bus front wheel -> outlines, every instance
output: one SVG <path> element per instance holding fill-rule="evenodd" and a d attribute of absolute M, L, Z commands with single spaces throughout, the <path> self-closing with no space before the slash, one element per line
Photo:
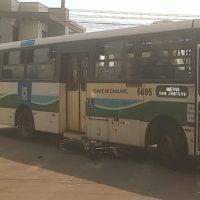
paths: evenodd
<path fill-rule="evenodd" d="M 30 111 L 27 109 L 23 109 L 19 114 L 18 118 L 17 119 L 17 124 L 20 136 L 24 139 L 29 141 L 33 139 L 34 135 L 34 122 L 33 117 L 31 111 Z"/>

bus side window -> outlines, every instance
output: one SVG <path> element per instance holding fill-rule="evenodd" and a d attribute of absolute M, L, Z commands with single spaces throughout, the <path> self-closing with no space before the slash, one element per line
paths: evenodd
<path fill-rule="evenodd" d="M 105 68 L 105 55 L 102 53 L 101 52 L 98 56 L 96 64 L 96 73 L 95 71 L 96 79 L 99 80 L 104 80 L 105 78 L 106 69 Z"/>
<path fill-rule="evenodd" d="M 3 57 L 3 66 L 2 73 L 2 77 L 6 79 L 11 79 L 12 77 L 12 70 L 6 68 L 8 67 L 5 66 L 8 66 L 9 60 L 9 52 L 4 52 Z"/>
<path fill-rule="evenodd" d="M 8 65 L 9 61 L 9 52 L 4 52 L 3 57 L 3 65 Z"/>
<path fill-rule="evenodd" d="M 49 48 L 37 48 L 39 49 L 34 49 L 33 56 L 33 62 L 37 64 L 38 63 L 48 63 L 49 61 Z"/>
<path fill-rule="evenodd" d="M 45 48 L 39 48 L 32 50 L 28 50 L 27 55 L 27 75 L 26 73 L 27 78 L 33 79 L 48 80 L 54 80 L 55 76 L 55 49 L 52 53 L 51 48 L 43 47 Z"/>
<path fill-rule="evenodd" d="M 148 51 L 144 51 L 141 56 L 142 62 L 142 78 L 147 79 L 152 79 L 156 78 L 156 77 L 157 69 L 156 71 L 158 60 L 158 56 L 154 53 Z"/>
<path fill-rule="evenodd" d="M 5 52 L 3 58 L 3 65 L 2 74 L 2 78 L 9 79 L 20 79 L 24 78 L 24 63 L 25 55 L 23 49 L 22 51 L 18 50 L 19 51 L 15 51 Z"/>
<path fill-rule="evenodd" d="M 143 69 L 142 74 L 142 78 L 147 79 L 158 79 L 156 80 L 166 79 L 175 81 L 182 80 L 187 80 L 192 78 L 191 55 L 191 47 L 188 45 L 191 45 L 191 39 L 185 36 L 169 36 L 167 37 L 156 37 L 149 39 L 145 39 L 142 43 L 141 65 Z"/>
<path fill-rule="evenodd" d="M 136 78 L 136 69 L 134 59 L 135 59 L 134 48 L 134 42 L 126 40 L 125 41 L 121 40 L 123 41 L 111 41 L 99 46 L 97 50 L 97 54 L 95 76 L 96 80 L 101 81 L 119 81 L 132 80 Z"/>
<path fill-rule="evenodd" d="M 173 64 L 175 68 L 175 75 L 179 80 L 182 79 L 191 79 L 192 77 L 191 59 L 191 51 L 192 51 L 189 47 L 185 48 L 187 47 L 183 48 L 178 48 L 174 50 L 173 51 Z"/>
<path fill-rule="evenodd" d="M 26 60 L 27 58 L 26 63 L 27 61 L 26 77 L 29 79 L 36 79 L 37 77 L 37 69 L 36 64 L 34 64 L 33 60 L 34 56 L 34 52 L 33 49 L 28 49 L 27 51 L 27 55 Z"/>

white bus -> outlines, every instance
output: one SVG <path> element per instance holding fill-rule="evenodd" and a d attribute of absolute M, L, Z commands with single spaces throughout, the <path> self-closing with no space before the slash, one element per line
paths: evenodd
<path fill-rule="evenodd" d="M 61 36 L 41 39 L 13 42 L 0 45 L 0 124 L 18 127 L 20 135 L 24 138 L 29 140 L 35 135 L 35 130 L 60 134 L 64 134 L 68 137 L 77 137 L 86 136 L 89 140 L 105 146 L 110 145 L 123 145 L 145 147 L 157 144 L 162 161 L 166 164 L 171 166 L 177 164 L 187 155 L 197 157 L 200 153 L 199 120 L 199 109 L 200 95 L 199 91 L 200 19 L 191 21 L 173 22 L 118 30 L 79 34 L 68 36 Z"/>

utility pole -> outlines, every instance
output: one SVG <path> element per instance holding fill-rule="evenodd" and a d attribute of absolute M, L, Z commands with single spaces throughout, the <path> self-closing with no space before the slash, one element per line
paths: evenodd
<path fill-rule="evenodd" d="M 61 8 L 65 9 L 65 0 L 61 0 Z"/>

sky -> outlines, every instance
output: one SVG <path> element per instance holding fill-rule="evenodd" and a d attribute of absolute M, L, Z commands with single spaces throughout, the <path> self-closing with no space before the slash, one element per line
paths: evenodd
<path fill-rule="evenodd" d="M 66 0 L 66 7 L 70 9 L 79 9 L 100 10 L 105 10 L 122 11 L 141 12 L 162 13 L 183 14 L 191 14 L 200 15 L 200 8 L 199 10 L 200 5 L 199 0 L 188 0 L 190 1 L 182 0 L 121 0 L 123 1 L 115 0 Z M 59 7 L 60 5 L 60 1 L 62 0 L 37 0 L 40 2 L 45 5 L 49 7 Z M 35 0 L 19 0 L 22 2 L 35 2 Z"/>
<path fill-rule="evenodd" d="M 175 15 L 179 14 L 190 15 L 196 15 L 200 16 L 200 11 L 198 1 L 200 0 L 190 0 L 186 2 L 185 0 L 121 0 L 123 1 L 115 0 L 65 0 L 66 4 L 66 8 L 70 9 L 70 20 L 71 20 L 86 28 L 87 32 L 106 30 L 144 25 L 150 24 L 156 21 L 172 21 L 190 19 L 197 18 L 195 17 L 187 17 L 183 19 L 182 17 L 179 19 L 171 17 L 165 16 L 164 19 L 159 17 L 160 19 L 153 17 L 155 19 L 150 18 L 155 14 L 150 15 L 148 14 L 144 16 L 143 13 L 149 13 L 168 14 Z M 61 7 L 61 0 L 18 0 L 21 2 L 36 2 L 38 1 L 48 7 Z M 102 11 L 97 13 L 92 11 L 95 10 Z M 105 12 L 108 11 L 118 11 L 117 12 Z M 142 15 L 137 15 L 137 13 L 142 13 Z M 82 9 L 78 11 L 76 9 Z M 146 20 L 142 18 L 148 19 Z"/>

